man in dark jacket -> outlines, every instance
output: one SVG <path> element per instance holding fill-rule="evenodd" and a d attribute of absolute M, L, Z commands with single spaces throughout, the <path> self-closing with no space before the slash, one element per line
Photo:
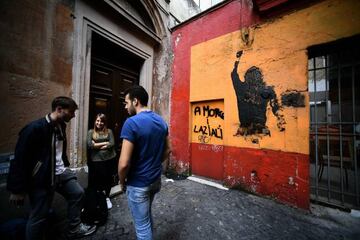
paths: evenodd
<path fill-rule="evenodd" d="M 75 173 L 68 169 L 69 163 L 66 153 L 67 148 L 65 131 L 66 125 L 74 116 L 78 107 L 76 103 L 73 99 L 66 97 L 57 97 L 52 102 L 52 112 L 43 118 L 32 122 L 27 125 L 20 131 L 18 140 L 15 150 L 15 159 L 11 161 L 8 178 L 7 188 L 11 193 L 9 201 L 17 206 L 23 205 L 25 196 L 29 196 L 31 209 L 29 218 L 26 229 L 26 237 L 28 240 L 33 239 L 43 239 L 46 220 L 54 195 L 55 190 L 64 196 L 68 203 L 68 209 L 69 231 L 67 236 L 71 238 L 76 238 L 92 234 L 96 230 L 96 226 L 89 226 L 81 223 L 80 216 L 84 191 L 78 182 Z"/>

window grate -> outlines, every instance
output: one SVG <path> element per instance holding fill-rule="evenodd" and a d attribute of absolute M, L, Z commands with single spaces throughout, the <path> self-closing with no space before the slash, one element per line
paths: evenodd
<path fill-rule="evenodd" d="M 310 172 L 311 198 L 316 201 L 337 205 L 348 206 L 359 208 L 359 171 L 360 125 L 360 50 L 359 45 L 356 45 L 356 38 L 348 39 L 345 45 L 343 40 L 337 44 L 331 43 L 330 45 L 318 46 L 309 49 L 308 70 L 308 88 L 310 99 Z"/>

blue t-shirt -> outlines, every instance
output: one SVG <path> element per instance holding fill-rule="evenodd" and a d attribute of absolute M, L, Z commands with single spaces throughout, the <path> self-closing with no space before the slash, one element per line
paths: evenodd
<path fill-rule="evenodd" d="M 145 187 L 151 184 L 161 176 L 162 165 L 161 165 L 166 136 L 168 135 L 168 128 L 166 122 L 157 114 L 151 111 L 143 111 L 127 119 L 124 124 L 119 138 L 126 139 L 134 144 L 134 149 L 131 158 L 129 171 L 127 177 L 127 185 L 138 187 Z"/>

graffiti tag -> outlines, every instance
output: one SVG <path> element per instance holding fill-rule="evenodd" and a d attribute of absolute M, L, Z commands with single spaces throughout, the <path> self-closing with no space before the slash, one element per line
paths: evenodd
<path fill-rule="evenodd" d="M 198 138 L 199 142 L 202 143 L 209 143 L 209 142 L 211 138 L 212 137 L 210 137 L 206 135 L 202 135 L 204 134 L 198 136 Z"/>
<path fill-rule="evenodd" d="M 206 135 L 211 137 L 215 137 L 221 139 L 223 139 L 223 131 L 221 125 L 219 125 L 216 127 L 214 127 L 210 126 L 208 118 L 207 121 L 206 125 L 199 125 L 201 126 L 195 125 L 193 131 L 195 133 L 199 133 L 203 135 Z"/>
<path fill-rule="evenodd" d="M 201 115 L 201 111 L 202 113 L 202 115 L 208 118 L 209 117 L 218 117 L 222 119 L 224 119 L 224 112 L 222 111 L 218 108 L 211 108 L 209 107 L 211 106 L 207 105 L 202 107 L 198 107 L 200 106 L 195 107 L 194 111 L 194 115 Z M 202 108 L 202 112 L 201 110 Z"/>

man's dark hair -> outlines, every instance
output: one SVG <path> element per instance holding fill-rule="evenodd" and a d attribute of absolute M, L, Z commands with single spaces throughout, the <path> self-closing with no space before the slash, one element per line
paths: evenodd
<path fill-rule="evenodd" d="M 135 98 L 139 101 L 141 105 L 146 106 L 147 106 L 148 102 L 149 96 L 145 89 L 141 86 L 134 86 L 132 87 L 131 87 L 126 90 L 125 91 L 125 97 L 128 93 L 129 94 L 129 98 L 131 101 L 135 99 Z"/>
<path fill-rule="evenodd" d="M 78 109 L 78 106 L 75 101 L 71 98 L 64 96 L 60 96 L 53 99 L 52 104 L 52 111 L 53 111 L 58 107 L 60 107 L 64 109 L 69 109 L 74 110 Z"/>

